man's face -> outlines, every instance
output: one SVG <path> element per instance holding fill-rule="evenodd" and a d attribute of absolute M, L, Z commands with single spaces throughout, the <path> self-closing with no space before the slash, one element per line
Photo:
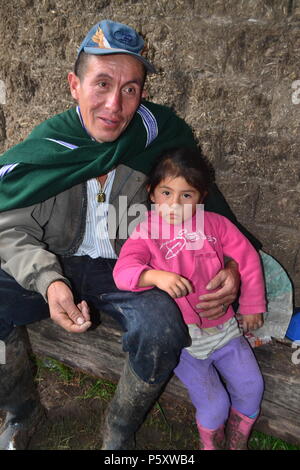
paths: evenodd
<path fill-rule="evenodd" d="M 137 59 L 126 54 L 115 54 L 102 56 L 92 55 L 89 57 L 84 75 L 80 78 L 73 73 L 69 74 L 68 78 L 72 95 L 79 105 L 84 124 L 88 132 L 93 138 L 99 142 L 111 142 L 116 140 L 124 131 L 133 117 L 140 103 L 143 91 L 144 77 L 145 72 L 144 67 Z"/>

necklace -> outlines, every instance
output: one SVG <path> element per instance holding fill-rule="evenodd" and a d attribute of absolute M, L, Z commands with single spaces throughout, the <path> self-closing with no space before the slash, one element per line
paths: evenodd
<path fill-rule="evenodd" d="M 97 179 L 99 186 L 99 190 L 96 196 L 96 199 L 98 203 L 104 203 L 106 200 L 105 187 L 106 189 L 107 176 L 104 182 L 103 187 L 100 180 L 100 177 L 97 177 Z"/>

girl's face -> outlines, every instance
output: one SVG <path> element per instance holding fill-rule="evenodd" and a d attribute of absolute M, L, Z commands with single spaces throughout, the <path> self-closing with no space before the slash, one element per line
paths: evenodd
<path fill-rule="evenodd" d="M 155 188 L 153 193 L 150 196 L 151 201 L 157 205 L 157 209 L 164 220 L 170 224 L 179 224 L 193 216 L 196 210 L 196 205 L 201 203 L 203 196 L 197 189 L 189 185 L 184 177 L 167 177 L 160 182 Z"/>

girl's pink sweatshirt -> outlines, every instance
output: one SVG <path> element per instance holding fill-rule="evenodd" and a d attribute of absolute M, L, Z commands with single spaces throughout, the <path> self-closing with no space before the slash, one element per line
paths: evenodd
<path fill-rule="evenodd" d="M 116 284 L 119 289 L 137 292 L 153 288 L 151 287 L 142 288 L 138 286 L 140 276 L 143 271 L 149 269 L 155 269 L 168 271 L 176 273 L 186 278 L 192 283 L 193 292 L 187 296 L 175 299 L 187 324 L 197 324 L 203 328 L 209 328 L 223 323 L 236 314 L 230 305 L 225 314 L 216 320 L 211 320 L 201 317 L 201 310 L 195 306 L 200 303 L 199 296 L 213 291 L 207 291 L 206 286 L 224 266 L 224 256 L 230 257 L 238 263 L 241 280 L 241 284 L 239 300 L 239 313 L 244 314 L 253 314 L 266 312 L 265 287 L 260 258 L 257 252 L 241 232 L 226 218 L 218 214 L 201 210 L 197 210 L 196 214 L 187 222 L 182 225 L 170 225 L 163 221 L 156 213 L 151 211 L 147 213 L 146 220 L 137 226 L 122 248 L 113 273 Z"/>

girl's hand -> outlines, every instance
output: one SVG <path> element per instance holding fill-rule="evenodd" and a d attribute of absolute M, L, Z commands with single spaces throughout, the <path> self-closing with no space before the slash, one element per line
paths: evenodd
<path fill-rule="evenodd" d="M 166 292 L 173 298 L 177 298 L 185 296 L 192 292 L 193 290 L 192 286 L 189 281 L 185 278 L 175 273 L 164 271 L 158 270 L 154 270 L 150 269 L 143 272 L 140 277 L 139 284 L 140 287 L 151 286 L 155 286 L 162 290 Z"/>
<path fill-rule="evenodd" d="M 248 332 L 248 331 L 257 329 L 263 326 L 264 322 L 262 312 L 258 314 L 246 315 L 242 315 L 242 327 L 244 331 L 244 332 Z"/>
<path fill-rule="evenodd" d="M 187 295 L 193 291 L 192 287 L 189 281 L 185 278 L 175 273 L 162 271 L 157 271 L 155 283 L 156 287 L 157 287 L 166 292 L 173 298 L 179 298 Z"/>

